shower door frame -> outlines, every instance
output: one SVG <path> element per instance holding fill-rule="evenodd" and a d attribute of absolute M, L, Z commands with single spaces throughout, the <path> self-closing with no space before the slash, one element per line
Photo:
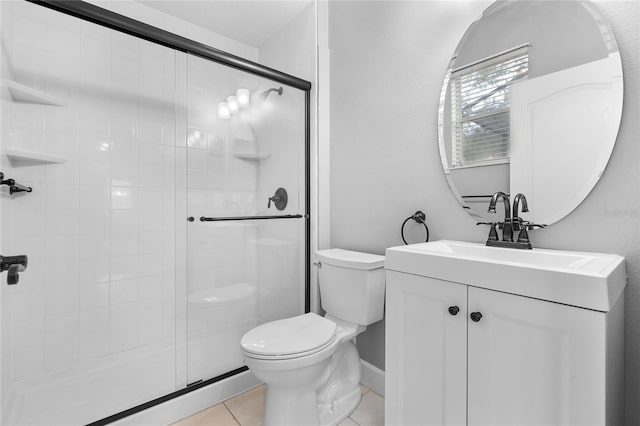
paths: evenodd
<path fill-rule="evenodd" d="M 305 176 L 305 192 L 304 213 L 302 217 L 305 221 L 305 274 L 305 282 L 304 313 L 310 312 L 311 283 L 310 278 L 310 255 L 311 233 L 310 217 L 311 205 L 310 197 L 311 189 L 311 165 L 310 152 L 311 127 L 310 106 L 311 86 L 310 82 L 198 42 L 80 0 L 26 0 L 26 1 L 93 23 L 182 52 L 196 56 L 284 84 L 303 91 L 305 95 L 305 144 L 304 148 Z M 248 367 L 244 366 L 213 378 L 192 384 L 171 393 L 94 422 L 87 426 L 100 426 L 108 424 L 175 398 L 246 371 Z"/>

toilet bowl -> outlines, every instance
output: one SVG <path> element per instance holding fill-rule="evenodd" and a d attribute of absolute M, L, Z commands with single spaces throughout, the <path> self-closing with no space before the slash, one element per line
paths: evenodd
<path fill-rule="evenodd" d="M 324 307 L 327 313 L 324 317 L 311 313 L 263 324 L 246 333 L 241 340 L 241 347 L 245 363 L 256 376 L 267 385 L 264 426 L 307 425 L 336 425 L 346 418 L 357 406 L 361 397 L 359 384 L 361 373 L 360 361 L 354 338 L 366 329 L 366 325 L 382 319 L 384 302 L 384 257 L 380 256 L 337 249 L 330 249 L 316 252 L 319 263 L 320 290 Z"/>

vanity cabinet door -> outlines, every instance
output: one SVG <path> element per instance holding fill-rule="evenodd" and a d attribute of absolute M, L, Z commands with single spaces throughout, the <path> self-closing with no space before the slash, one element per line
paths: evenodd
<path fill-rule="evenodd" d="M 605 347 L 606 325 L 604 313 L 483 289 L 469 287 L 468 356 L 468 426 L 531 425 L 605 425 Z"/>
<path fill-rule="evenodd" d="M 462 425 L 466 424 L 467 322 L 467 286 L 388 270 L 386 286 L 386 329 L 385 424 L 390 426 L 431 425 Z"/>

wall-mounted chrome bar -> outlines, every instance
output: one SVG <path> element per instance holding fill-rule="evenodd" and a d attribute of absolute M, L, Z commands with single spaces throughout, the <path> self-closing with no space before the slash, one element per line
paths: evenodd
<path fill-rule="evenodd" d="M 0 185 L 5 185 L 9 186 L 11 196 L 15 193 L 22 192 L 32 192 L 32 188 L 18 183 L 14 179 L 8 178 L 10 179 L 4 179 L 4 173 L 0 172 Z"/>
<path fill-rule="evenodd" d="M 252 216 L 230 217 L 203 217 L 205 216 L 200 217 L 200 221 L 203 222 L 226 221 L 254 220 L 280 219 L 286 219 L 303 218 L 303 215 L 298 214 L 296 215 L 283 215 L 261 216 Z"/>

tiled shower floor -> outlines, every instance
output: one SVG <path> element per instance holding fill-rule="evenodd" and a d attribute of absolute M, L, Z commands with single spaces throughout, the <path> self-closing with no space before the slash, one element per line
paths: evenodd
<path fill-rule="evenodd" d="M 259 426 L 263 424 L 265 394 L 266 387 L 262 385 L 184 419 L 173 424 L 171 426 Z M 338 426 L 384 426 L 384 399 L 379 395 L 365 387 L 361 386 L 363 397 L 357 409 Z"/>

